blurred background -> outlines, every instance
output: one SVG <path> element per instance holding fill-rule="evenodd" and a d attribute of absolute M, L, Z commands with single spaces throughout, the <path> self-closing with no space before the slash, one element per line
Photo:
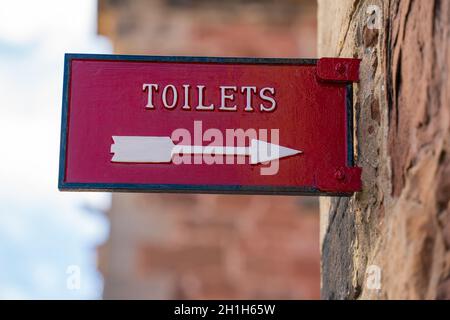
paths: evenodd
<path fill-rule="evenodd" d="M 316 57 L 316 0 L 72 0 L 48 1 L 0 0 L 0 298 L 123 299 L 317 299 L 320 295 L 319 212 L 318 198 L 309 197 L 148 194 L 64 193 L 57 191 L 57 182 L 63 70 L 64 52 L 165 55 L 236 56 L 261 57 Z"/>

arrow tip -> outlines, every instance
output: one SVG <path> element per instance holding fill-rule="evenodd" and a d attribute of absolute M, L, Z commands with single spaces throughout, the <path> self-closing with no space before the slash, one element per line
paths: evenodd
<path fill-rule="evenodd" d="M 253 139 L 250 146 L 250 163 L 253 164 L 262 163 L 271 161 L 303 153 L 302 151 L 274 144 L 259 140 Z"/>

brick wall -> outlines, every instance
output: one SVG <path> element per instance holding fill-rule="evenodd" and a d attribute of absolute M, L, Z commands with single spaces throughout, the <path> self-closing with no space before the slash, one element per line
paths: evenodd
<path fill-rule="evenodd" d="M 338 1 L 330 0 L 319 0 L 319 54 L 362 58 L 360 79 L 354 98 L 354 107 L 358 156 L 357 165 L 363 168 L 363 191 L 350 198 L 335 198 L 322 201 L 322 298 L 330 299 L 450 299 L 450 113 L 450 82 L 448 78 L 450 71 L 450 1 L 352 0 Z M 371 26 L 368 21 L 379 21 Z"/>
<path fill-rule="evenodd" d="M 275 298 L 298 299 L 319 297 L 319 236 L 318 201 L 314 198 L 253 196 L 141 194 L 114 194 L 111 208 L 108 214 L 111 224 L 110 239 L 99 250 L 99 267 L 105 278 L 104 298 L 159 298 L 163 299 L 232 298 Z M 175 1 L 99 0 L 99 32 L 112 40 L 116 53 L 166 55 L 266 56 L 271 57 L 312 57 L 316 55 L 316 12 L 315 1 Z"/>

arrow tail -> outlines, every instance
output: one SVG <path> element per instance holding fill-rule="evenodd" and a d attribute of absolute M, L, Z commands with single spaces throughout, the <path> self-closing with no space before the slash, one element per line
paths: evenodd
<path fill-rule="evenodd" d="M 114 162 L 139 163 L 158 163 L 171 162 L 172 155 L 171 153 L 174 145 L 170 137 L 155 137 L 133 136 L 113 136 L 112 138 L 114 142 L 111 146 L 111 153 L 114 153 L 111 161 Z"/>

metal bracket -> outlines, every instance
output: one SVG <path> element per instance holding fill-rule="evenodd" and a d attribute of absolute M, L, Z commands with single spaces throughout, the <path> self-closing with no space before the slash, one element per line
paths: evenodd
<path fill-rule="evenodd" d="M 322 58 L 318 60 L 317 67 L 317 75 L 320 79 L 325 81 L 340 82 L 359 82 L 359 68 L 361 59 L 344 58 Z"/>

